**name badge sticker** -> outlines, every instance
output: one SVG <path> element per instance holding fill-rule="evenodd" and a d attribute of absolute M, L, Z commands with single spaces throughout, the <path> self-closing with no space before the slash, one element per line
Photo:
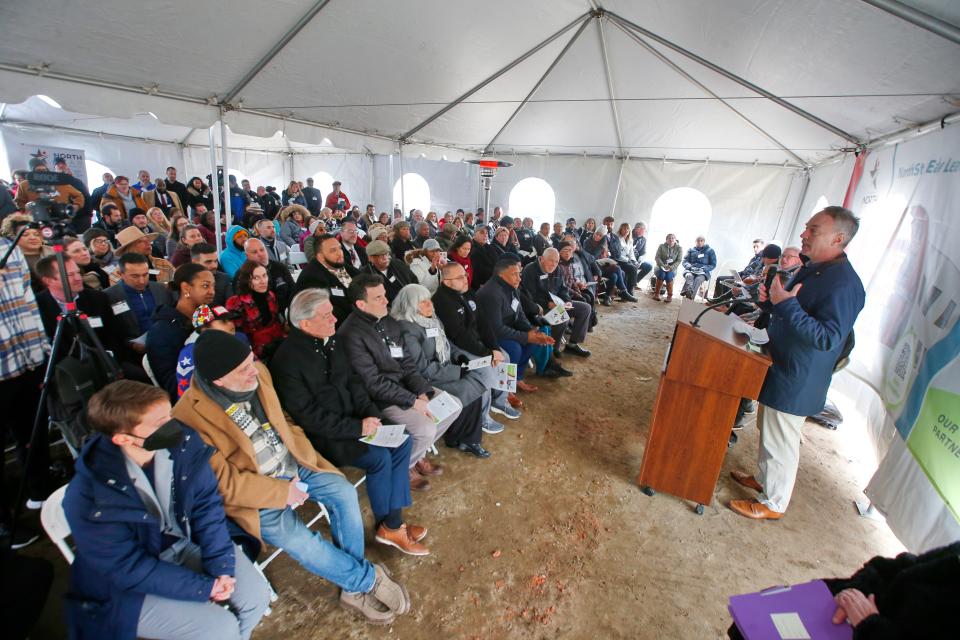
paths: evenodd
<path fill-rule="evenodd" d="M 438 328 L 427 328 L 426 331 L 426 337 L 429 338 L 436 338 L 439 336 L 439 332 Z"/>
<path fill-rule="evenodd" d="M 390 283 L 396 282 L 396 276 L 391 276 L 388 280 L 388 282 L 392 282 Z"/>
<path fill-rule="evenodd" d="M 511 309 L 516 312 L 519 307 L 519 300 L 515 299 L 513 299 L 511 303 Z"/>
<path fill-rule="evenodd" d="M 89 316 L 88 315 L 87 320 L 91 328 L 96 329 L 104 327 L 101 317 Z"/>
<path fill-rule="evenodd" d="M 160 271 L 156 269 L 149 269 L 148 272 L 149 275 L 159 275 L 160 273 Z"/>
<path fill-rule="evenodd" d="M 403 357 L 403 352 L 402 347 L 398 346 L 390 346 L 390 354 L 392 358 L 399 358 Z"/>
<path fill-rule="evenodd" d="M 344 297 L 345 294 L 342 288 L 331 288 L 331 293 L 333 296 L 340 297 Z"/>
<path fill-rule="evenodd" d="M 111 305 L 114 315 L 118 315 L 130 311 L 129 305 L 125 301 L 121 301 Z"/>

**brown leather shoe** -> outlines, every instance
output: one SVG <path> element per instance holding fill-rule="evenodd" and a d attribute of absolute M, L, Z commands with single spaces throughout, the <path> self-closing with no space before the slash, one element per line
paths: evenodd
<path fill-rule="evenodd" d="M 443 468 L 441 465 L 433 463 L 425 457 L 416 463 L 415 468 L 420 475 L 427 477 L 434 476 L 438 476 L 443 474 Z"/>
<path fill-rule="evenodd" d="M 399 529 L 391 529 L 381 524 L 376 533 L 375 540 L 380 543 L 395 547 L 404 553 L 415 556 L 425 556 L 430 554 L 429 550 L 426 546 L 419 543 L 412 539 L 408 533 L 406 524 L 401 525 Z"/>
<path fill-rule="evenodd" d="M 518 391 L 524 392 L 531 393 L 538 391 L 540 389 L 536 386 L 521 380 L 517 381 L 517 387 Z"/>
<path fill-rule="evenodd" d="M 733 470 L 730 475 L 739 484 L 753 490 L 761 493 L 763 492 L 763 488 L 755 478 L 754 476 L 738 470 Z"/>
<path fill-rule="evenodd" d="M 419 474 L 415 467 L 410 469 L 409 474 L 410 488 L 414 491 L 426 491 L 430 489 L 431 485 L 428 479 Z"/>
<path fill-rule="evenodd" d="M 407 529 L 408 536 L 415 542 L 419 542 L 425 538 L 428 532 L 428 528 L 416 525 L 408 524 Z"/>
<path fill-rule="evenodd" d="M 508 393 L 508 402 L 513 408 L 518 409 L 523 409 L 524 405 L 523 401 L 514 393 Z"/>
<path fill-rule="evenodd" d="M 731 510 L 747 518 L 759 520 L 778 520 L 783 517 L 783 513 L 777 512 L 770 509 L 762 503 L 752 500 L 733 500 L 727 505 Z"/>

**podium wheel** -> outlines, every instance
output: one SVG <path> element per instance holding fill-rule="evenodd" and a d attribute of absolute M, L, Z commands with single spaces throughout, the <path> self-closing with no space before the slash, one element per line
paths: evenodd
<path fill-rule="evenodd" d="M 697 504 L 695 508 L 695 513 L 698 515 L 703 515 L 704 513 L 704 505 L 702 504 Z"/>
<path fill-rule="evenodd" d="M 656 492 L 655 490 L 648 486 L 642 486 L 641 488 L 641 492 L 648 496 L 653 496 L 657 493 Z"/>

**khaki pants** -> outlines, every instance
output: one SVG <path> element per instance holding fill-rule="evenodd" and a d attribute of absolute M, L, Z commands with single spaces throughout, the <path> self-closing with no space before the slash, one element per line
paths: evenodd
<path fill-rule="evenodd" d="M 801 431 L 806 418 L 778 411 L 761 404 L 758 411 L 758 423 L 760 430 L 759 470 L 756 479 L 764 489 L 759 501 L 774 511 L 782 513 L 786 511 L 794 488 L 799 462 Z"/>
<path fill-rule="evenodd" d="M 454 421 L 459 417 L 460 411 L 457 411 L 438 424 L 431 419 L 413 409 L 403 409 L 393 404 L 383 409 L 382 413 L 385 423 L 406 425 L 405 431 L 410 435 L 413 442 L 410 458 L 410 464 L 411 468 L 424 457 L 427 451 L 447 430 Z M 439 393 L 442 391 L 434 387 L 435 392 Z"/>

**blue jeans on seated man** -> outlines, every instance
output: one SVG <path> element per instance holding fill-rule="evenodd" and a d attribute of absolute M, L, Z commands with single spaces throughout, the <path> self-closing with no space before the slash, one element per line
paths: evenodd
<path fill-rule="evenodd" d="M 282 549 L 309 571 L 326 579 L 349 592 L 369 592 L 375 584 L 375 568 L 364 556 L 364 528 L 355 487 L 340 474 L 325 472 L 315 472 L 300 466 L 298 478 L 307 485 L 307 492 L 311 499 L 323 504 L 330 516 L 330 526 L 333 542 L 328 542 L 320 533 L 310 530 L 296 512 L 289 507 L 282 509 L 261 509 L 259 513 L 262 539 L 267 542 Z"/>
<path fill-rule="evenodd" d="M 402 444 L 394 448 L 375 446 L 368 446 L 368 451 L 348 464 L 366 471 L 366 489 L 375 520 L 378 524 L 392 512 L 412 505 L 409 477 L 410 458 L 413 442 L 413 438 L 408 438 Z"/>
<path fill-rule="evenodd" d="M 526 368 L 536 346 L 532 343 L 522 344 L 514 340 L 499 340 L 498 343 L 501 349 L 507 353 L 509 357 L 509 362 L 517 364 L 517 380 L 523 380 Z"/>

